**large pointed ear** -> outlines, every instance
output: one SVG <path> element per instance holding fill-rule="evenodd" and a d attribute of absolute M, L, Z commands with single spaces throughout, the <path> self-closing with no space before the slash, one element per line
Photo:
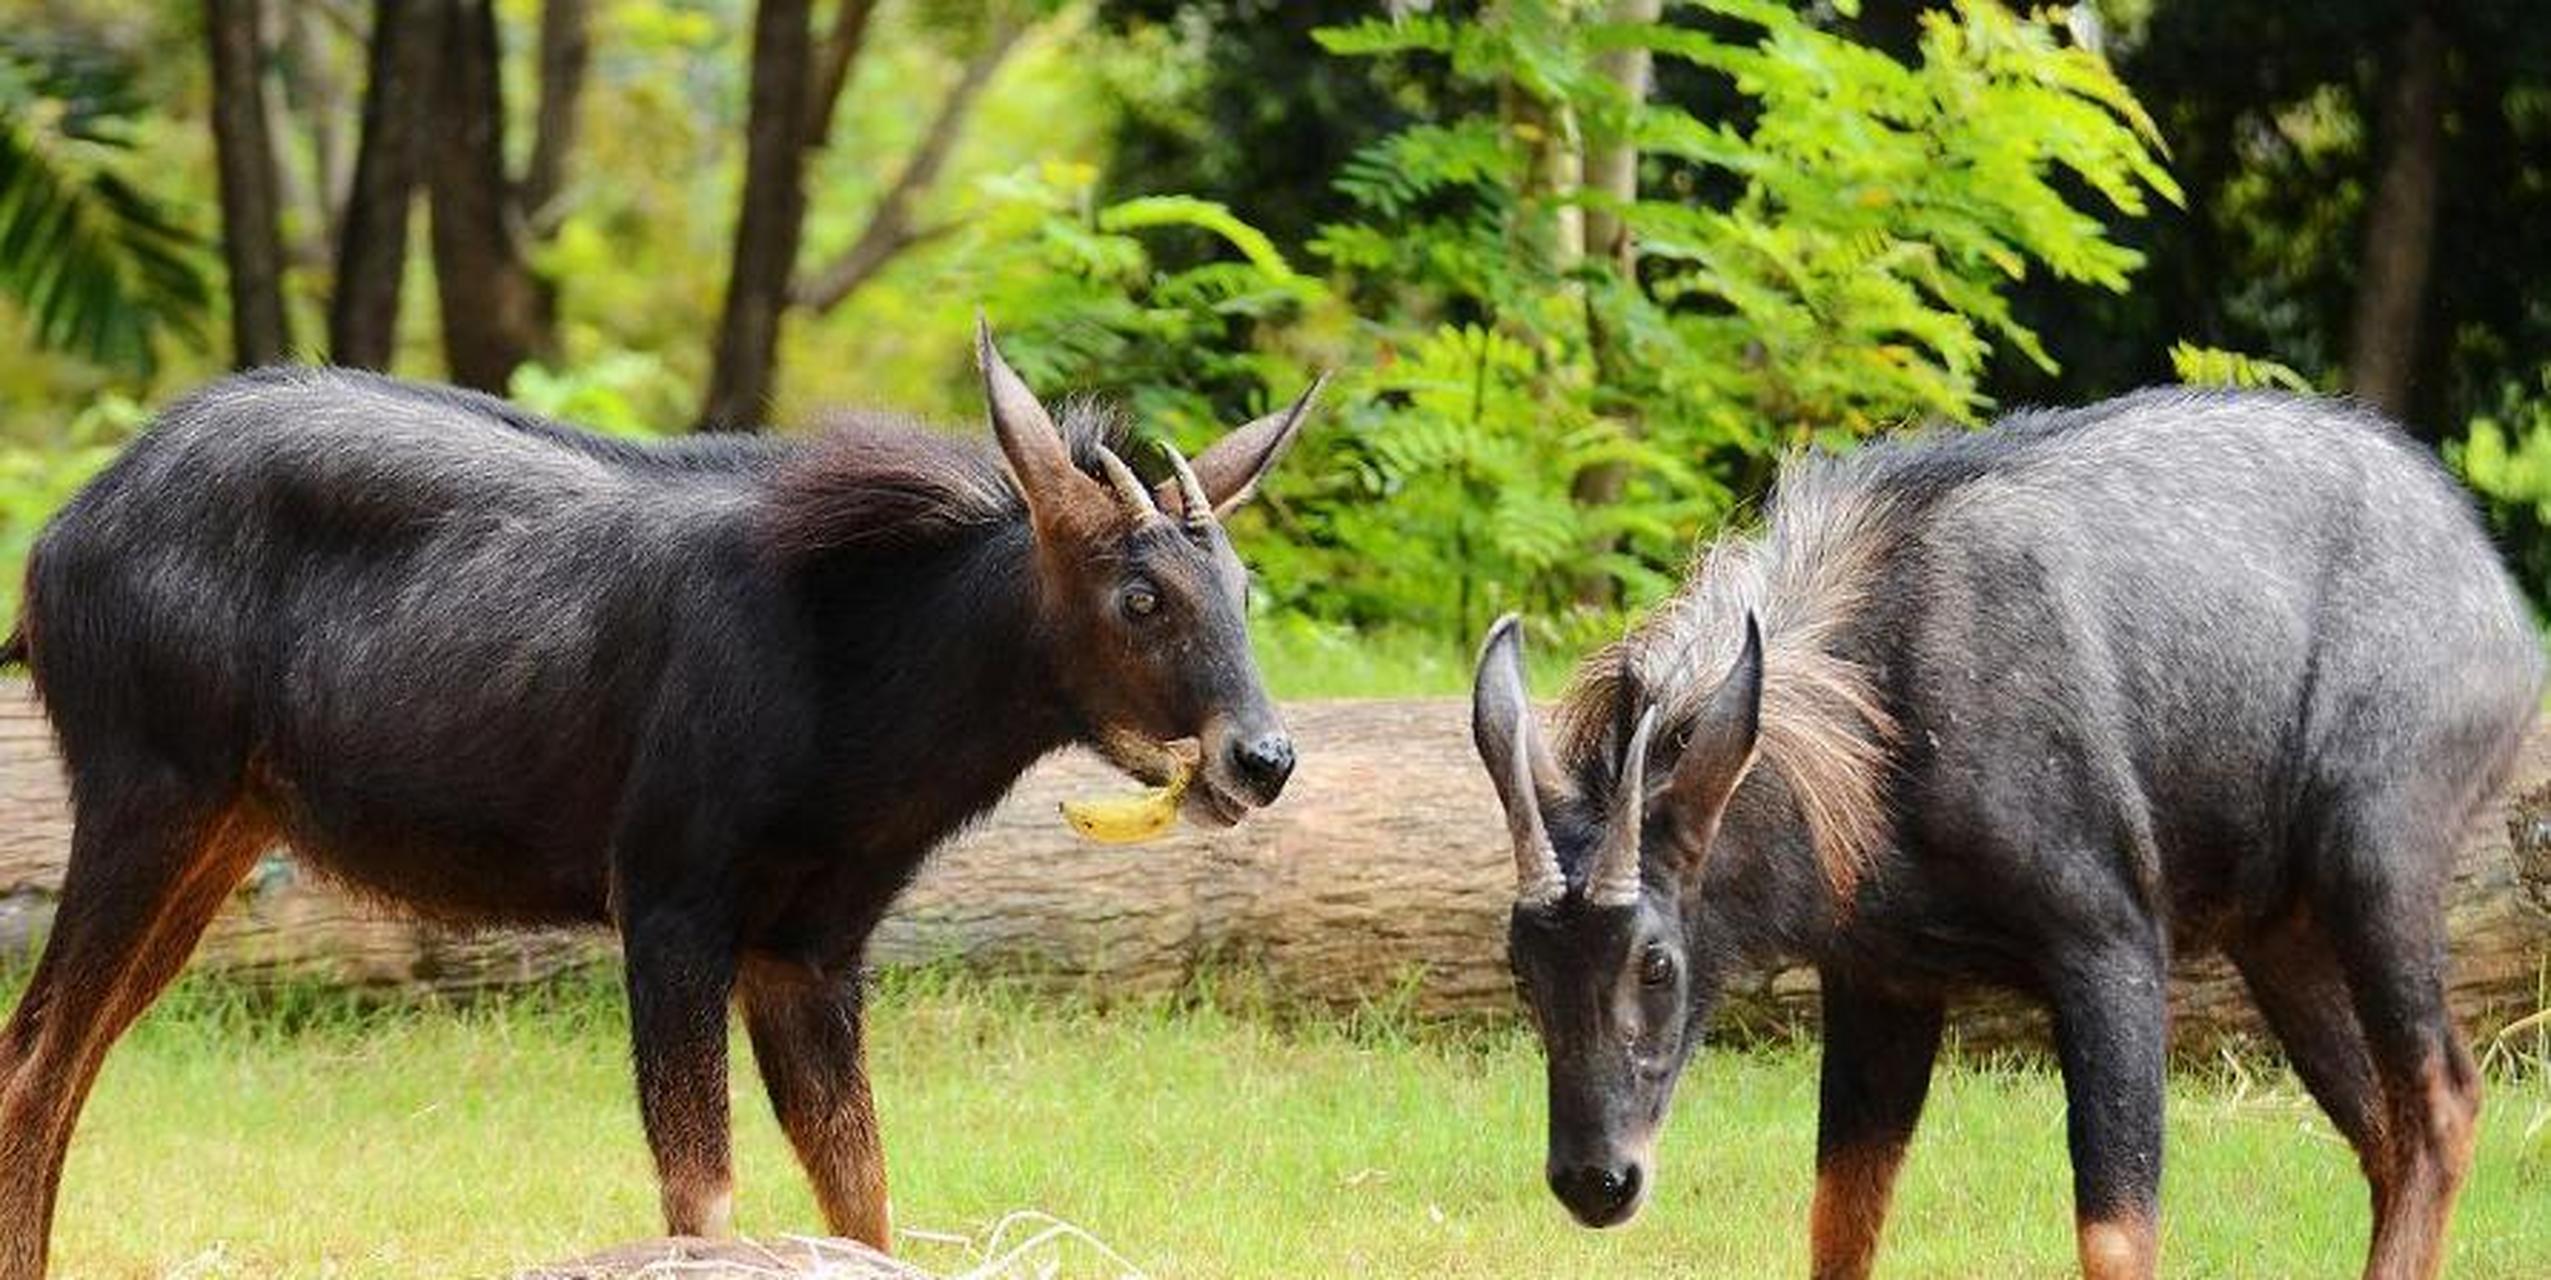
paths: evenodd
<path fill-rule="evenodd" d="M 1062 434 L 1049 414 L 996 348 L 987 320 L 978 312 L 977 351 L 993 430 L 1038 529 L 1049 527 L 1069 505 L 1084 499 L 1095 483 L 1077 469 Z"/>
<path fill-rule="evenodd" d="M 1230 432 L 1192 460 L 1192 467 L 1218 517 L 1227 514 L 1252 498 L 1260 482 L 1289 449 L 1297 437 L 1312 402 L 1328 378 L 1321 373 L 1287 409 L 1260 418 Z M 1162 484 L 1155 495 L 1164 510 L 1183 518 L 1186 501 L 1173 485 Z"/>
<path fill-rule="evenodd" d="M 1660 802 L 1672 821 L 1686 884 L 1697 882 L 1730 799 L 1754 762 L 1759 736 L 1764 674 L 1763 643 L 1759 623 L 1751 610 L 1746 615 L 1744 644 L 1732 668 L 1697 712 Z"/>
<path fill-rule="evenodd" d="M 1566 886 L 1543 814 L 1544 805 L 1558 792 L 1558 771 L 1541 736 L 1524 679 L 1518 617 L 1508 613 L 1494 624 L 1481 651 L 1474 684 L 1473 727 L 1475 746 L 1496 787 L 1507 823 L 1518 873 L 1518 903 L 1534 907 L 1548 906 L 1564 896 Z"/>

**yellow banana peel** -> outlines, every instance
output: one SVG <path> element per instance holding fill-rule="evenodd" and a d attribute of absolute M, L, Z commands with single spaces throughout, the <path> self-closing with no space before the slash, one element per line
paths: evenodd
<path fill-rule="evenodd" d="M 1098 843 L 1129 844 L 1145 842 L 1165 836 L 1175 827 L 1184 795 L 1196 767 L 1187 762 L 1164 784 L 1129 795 L 1062 801 L 1060 808 L 1067 822 L 1080 836 Z"/>

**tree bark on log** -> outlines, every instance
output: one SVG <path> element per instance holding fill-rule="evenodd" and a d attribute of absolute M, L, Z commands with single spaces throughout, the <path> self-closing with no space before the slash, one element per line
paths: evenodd
<path fill-rule="evenodd" d="M 1108 848 L 1079 842 L 1055 812 L 1061 798 L 1130 785 L 1094 758 L 1074 753 L 1040 764 L 993 814 L 937 855 L 878 932 L 870 959 L 882 967 L 950 963 L 1113 998 L 1176 991 L 1202 975 L 1235 972 L 1279 998 L 1328 1005 L 1407 1001 L 1424 1014 L 1506 1014 L 1514 1005 L 1502 955 L 1513 869 L 1490 786 L 1471 755 L 1465 704 L 1454 700 L 1308 702 L 1287 709 L 1303 760 L 1282 803 L 1225 833 L 1184 830 L 1153 845 Z M 538 979 L 609 955 L 598 936 L 541 930 L 462 934 L 397 918 L 294 873 L 280 857 L 262 866 L 217 923 L 195 962 L 199 968 L 363 985 L 465 991 Z M 2551 936 L 2551 737 L 2538 732 L 2526 747 L 2509 801 L 2469 834 L 2451 896 L 2454 1007 L 2468 1033 L 2483 1038 L 2538 1008 Z M 19 683 L 0 690 L 0 949 L 23 945 L 41 921 L 68 842 L 64 793 L 49 734 Z M 2182 1050 L 2199 1053 L 2258 1035 L 2239 979 L 2217 958 L 2181 965 L 2172 994 Z M 1732 993 L 1721 1028 L 1760 1035 L 1813 1024 L 1817 1002 L 1810 972 L 1756 974 Z M 2019 1000 L 1986 998 L 1961 1009 L 1955 1024 L 1969 1049 L 2033 1043 L 2043 1019 Z"/>

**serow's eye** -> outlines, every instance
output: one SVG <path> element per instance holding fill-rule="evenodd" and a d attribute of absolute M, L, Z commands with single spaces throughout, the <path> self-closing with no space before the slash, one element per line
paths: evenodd
<path fill-rule="evenodd" d="M 1664 986 L 1672 981 L 1674 976 L 1674 962 L 1667 950 L 1661 946 L 1651 945 L 1644 950 L 1640 967 L 1640 981 L 1645 985 L 1652 987 Z"/>
<path fill-rule="evenodd" d="M 1134 583 L 1126 588 L 1123 595 L 1123 607 L 1131 617 L 1147 617 L 1154 614 L 1159 606 L 1159 599 L 1155 590 L 1146 583 Z"/>

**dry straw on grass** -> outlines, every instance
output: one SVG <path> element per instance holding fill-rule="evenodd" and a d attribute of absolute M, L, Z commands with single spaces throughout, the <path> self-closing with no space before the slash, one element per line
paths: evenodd
<path fill-rule="evenodd" d="M 632 1243 L 570 1261 L 521 1272 L 513 1280 L 905 1280 L 1054 1280 L 1066 1276 L 1104 1277 L 1108 1280 L 1146 1280 L 1139 1268 L 1085 1230 L 1041 1212 L 1021 1211 L 1004 1217 L 979 1239 L 953 1233 L 907 1230 L 901 1234 L 915 1242 L 961 1249 L 974 1260 L 957 1272 L 935 1273 L 844 1239 L 783 1235 L 765 1241 L 668 1238 Z"/>

